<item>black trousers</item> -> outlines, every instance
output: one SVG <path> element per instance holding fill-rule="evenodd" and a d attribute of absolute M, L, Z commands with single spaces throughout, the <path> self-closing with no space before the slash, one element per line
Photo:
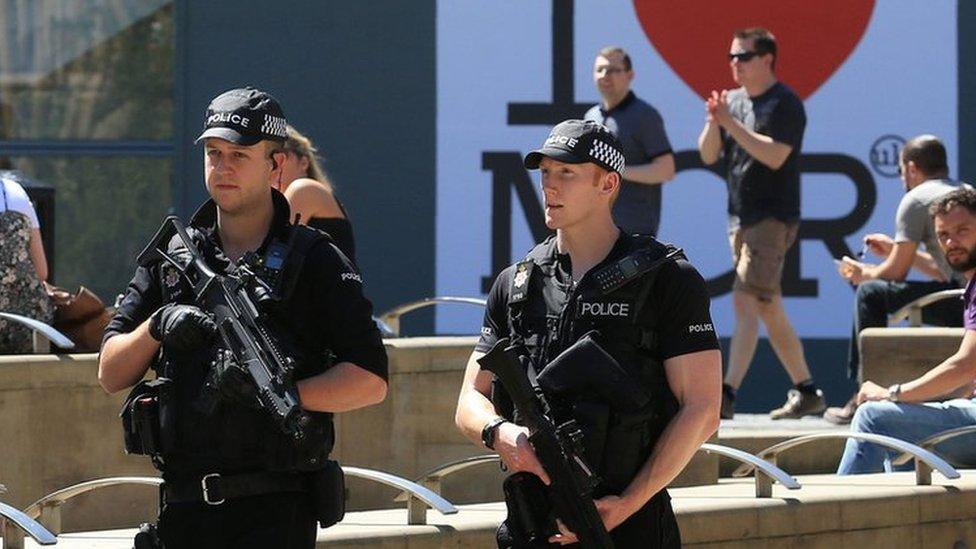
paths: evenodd
<path fill-rule="evenodd" d="M 679 549 L 681 545 L 680 533 L 672 507 L 670 498 L 666 491 L 661 491 L 644 506 L 616 528 L 609 532 L 616 549 Z M 499 527 L 496 537 L 499 549 L 536 549 L 566 547 L 579 547 L 579 544 L 564 546 L 558 544 L 540 543 L 532 544 L 520 539 L 518 532 L 511 531 L 507 522 L 503 522 Z"/>
<path fill-rule="evenodd" d="M 181 503 L 165 503 L 161 511 L 158 524 L 159 535 L 165 549 L 202 548 L 215 549 L 223 548 L 246 549 L 251 548 L 314 549 L 317 531 L 317 525 L 313 503 L 310 495 L 306 493 L 280 493 L 262 495 L 230 500 L 215 506 L 203 502 Z"/>

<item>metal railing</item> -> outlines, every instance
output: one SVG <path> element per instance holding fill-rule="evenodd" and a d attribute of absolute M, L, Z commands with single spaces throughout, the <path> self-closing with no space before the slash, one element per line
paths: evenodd
<path fill-rule="evenodd" d="M 901 452 L 911 454 L 915 460 L 916 485 L 930 485 L 932 469 L 936 470 L 948 479 L 955 479 L 960 477 L 959 473 L 949 464 L 935 454 L 916 445 L 892 437 L 870 433 L 850 432 L 824 432 L 806 435 L 783 441 L 754 454 L 759 458 L 775 465 L 779 454 L 786 450 L 817 440 L 828 439 L 855 439 L 871 442 L 897 450 Z M 754 466 L 750 464 L 744 464 L 733 472 L 733 476 L 740 477 L 749 474 Z"/>
<path fill-rule="evenodd" d="M 964 289 L 949 289 L 947 290 L 937 291 L 919 298 L 902 307 L 888 317 L 889 325 L 898 323 L 907 318 L 910 327 L 922 327 L 922 309 L 926 306 L 939 301 L 952 298 L 959 298 L 963 293 Z"/>
<path fill-rule="evenodd" d="M 771 497 L 771 487 L 774 480 L 788 489 L 793 490 L 801 488 L 801 484 L 789 474 L 774 465 L 746 452 L 733 448 L 716 444 L 705 443 L 700 446 L 699 451 L 721 455 L 753 466 L 760 471 L 756 476 L 756 497 L 763 498 Z M 440 465 L 426 472 L 417 478 L 415 482 L 428 488 L 440 494 L 443 479 L 454 474 L 485 463 L 496 463 L 501 460 L 497 454 L 486 454 L 453 461 Z M 409 510 L 412 505 L 423 510 L 422 503 L 406 492 L 401 492 L 394 501 L 407 501 Z"/>
<path fill-rule="evenodd" d="M 347 476 L 369 480 L 393 487 L 410 494 L 410 498 L 419 501 L 423 506 L 416 504 L 411 508 L 408 500 L 407 525 L 426 525 L 426 509 L 430 507 L 445 515 L 456 514 L 458 511 L 456 507 L 437 493 L 414 482 L 398 476 L 379 471 L 355 467 L 343 466 L 342 469 Z"/>
<path fill-rule="evenodd" d="M 65 487 L 43 497 L 26 508 L 23 514 L 31 520 L 38 520 L 55 534 L 61 533 L 61 506 L 70 499 L 82 494 L 111 486 L 126 485 L 147 485 L 157 487 L 163 483 L 163 479 L 156 477 L 112 477 L 92 480 Z M 350 466 L 342 466 L 343 471 L 346 476 L 363 479 L 392 487 L 407 493 L 425 505 L 422 509 L 432 508 L 445 515 L 454 514 L 458 512 L 456 507 L 438 494 L 407 479 L 385 472 Z M 426 524 L 426 513 L 410 513 L 408 508 L 408 524 Z"/>
<path fill-rule="evenodd" d="M 28 516 L 39 521 L 56 534 L 60 534 L 62 529 L 61 512 L 61 506 L 66 502 L 79 495 L 107 487 L 123 485 L 145 485 L 157 487 L 163 483 L 163 479 L 156 477 L 109 477 L 82 482 L 57 490 L 41 498 L 30 505 L 24 511 Z"/>
<path fill-rule="evenodd" d="M 58 347 L 64 349 L 72 349 L 76 346 L 68 337 L 50 325 L 28 317 L 12 313 L 4 312 L 0 312 L 0 317 L 22 325 L 28 328 L 32 331 L 32 338 L 33 352 L 36 354 L 45 354 L 50 352 L 50 344 L 52 343 Z"/>
<path fill-rule="evenodd" d="M 444 296 L 446 297 L 433 297 L 407 303 L 400 305 L 381 314 L 378 318 L 378 325 L 384 333 L 384 337 L 399 337 L 400 331 L 400 317 L 409 312 L 434 305 L 451 303 L 460 304 L 474 305 L 482 307 L 486 307 L 486 300 L 478 298 L 458 297 Z"/>
<path fill-rule="evenodd" d="M 29 534 L 39 545 L 53 545 L 57 543 L 56 536 L 33 518 L 9 505 L 0 502 L 0 534 L 5 549 L 24 549 L 24 533 Z"/>
<path fill-rule="evenodd" d="M 413 481 L 437 494 L 441 494 L 442 486 L 442 479 L 453 474 L 471 467 L 488 463 L 497 463 L 501 460 L 497 454 L 485 454 L 449 462 L 436 467 L 424 473 Z M 425 503 L 406 491 L 402 491 L 393 500 L 398 502 L 407 501 L 408 517 L 420 517 L 425 516 L 427 507 Z"/>
<path fill-rule="evenodd" d="M 738 449 L 715 444 L 706 443 L 701 446 L 699 450 L 727 457 L 741 462 L 756 471 L 755 478 L 755 494 L 757 498 L 772 498 L 772 484 L 774 480 L 778 482 L 786 488 L 792 490 L 801 488 L 800 483 L 793 477 L 772 463 L 763 460 L 753 455 Z"/>
<path fill-rule="evenodd" d="M 930 451 L 936 445 L 944 441 L 966 434 L 976 433 L 976 425 L 972 425 L 946 430 L 932 435 L 916 443 L 920 447 Z M 892 465 L 902 465 L 914 458 L 910 453 L 902 453 L 891 461 Z"/>

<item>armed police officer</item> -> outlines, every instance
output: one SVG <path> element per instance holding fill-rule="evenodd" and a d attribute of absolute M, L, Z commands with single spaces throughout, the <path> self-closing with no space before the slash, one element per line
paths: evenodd
<path fill-rule="evenodd" d="M 503 385 L 477 362 L 501 340 L 508 339 L 520 350 L 527 370 L 540 381 L 556 362 L 569 362 L 582 371 L 570 373 L 588 387 L 572 395 L 568 407 L 572 419 L 581 426 L 587 460 L 601 481 L 594 491 L 596 508 L 616 547 L 679 547 L 680 537 L 666 487 L 717 428 L 721 389 L 721 357 L 709 310 L 709 299 L 704 280 L 678 250 L 651 237 L 624 234 L 612 221 L 611 207 L 619 192 L 624 161 L 619 142 L 606 128 L 593 121 L 567 120 L 554 127 L 542 148 L 525 156 L 526 169 L 541 169 L 546 225 L 557 232 L 499 275 L 489 294 L 482 335 L 468 363 L 458 402 L 455 422 L 466 437 L 497 452 L 509 471 L 534 473 L 547 486 L 552 480 L 530 442 L 530 430 L 520 424 Z M 513 502 L 505 481 L 509 517 L 498 530 L 499 547 L 530 547 L 575 543 L 577 537 L 559 520 L 557 533 L 541 541 L 527 529 L 526 510 L 536 505 Z M 593 337 L 624 375 L 607 375 L 607 361 L 559 361 L 575 343 Z M 635 386 L 648 398 L 641 400 L 629 396 Z"/>
<path fill-rule="evenodd" d="M 386 397 L 387 359 L 355 266 L 320 232 L 291 224 L 287 200 L 272 188 L 284 161 L 285 119 L 280 104 L 269 94 L 249 87 L 226 91 L 210 103 L 203 133 L 205 185 L 211 198 L 194 215 L 187 230 L 192 246 L 175 239 L 162 245 L 176 258 L 188 258 L 192 247 L 214 273 L 234 277 L 249 269 L 255 272 L 262 291 L 260 336 L 274 342 L 293 368 L 287 377 L 288 391 L 300 400 L 302 437 L 285 432 L 267 411 L 258 406 L 252 379 L 226 380 L 217 373 L 246 370 L 229 358 L 242 349 L 222 349 L 228 336 L 223 324 L 218 338 L 213 312 L 197 306 L 196 288 L 178 263 L 142 260 L 106 332 L 99 361 L 99 382 L 112 393 L 134 385 L 146 391 L 131 395 L 126 407 L 134 411 L 134 437 L 142 441 L 138 452 L 149 454 L 163 475 L 158 533 L 164 547 L 314 547 L 318 521 L 326 525 L 341 518 L 342 497 L 341 469 L 327 458 L 335 440 L 331 414 L 379 403 Z M 158 376 L 154 382 L 140 382 L 150 366 Z"/>

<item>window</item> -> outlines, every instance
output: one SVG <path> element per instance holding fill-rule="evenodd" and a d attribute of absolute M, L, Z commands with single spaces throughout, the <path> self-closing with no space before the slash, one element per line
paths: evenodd
<path fill-rule="evenodd" d="M 173 203 L 172 180 L 174 69 L 174 29 L 172 1 L 159 0 L 0 0 L 0 141 L 0 167 L 14 167 L 28 177 L 55 187 L 54 282 L 71 290 L 84 284 L 110 304 L 123 289 L 134 271 L 136 257 Z"/>

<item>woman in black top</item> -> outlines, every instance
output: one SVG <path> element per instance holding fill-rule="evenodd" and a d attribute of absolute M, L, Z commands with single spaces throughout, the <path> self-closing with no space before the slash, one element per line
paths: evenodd
<path fill-rule="evenodd" d="M 335 197 L 332 185 L 319 165 L 316 154 L 317 150 L 309 139 L 289 125 L 287 129 L 288 138 L 284 145 L 286 157 L 277 186 L 288 200 L 293 220 L 297 214 L 300 222 L 328 233 L 342 252 L 355 262 L 355 249 L 352 226 L 341 203 Z"/>

